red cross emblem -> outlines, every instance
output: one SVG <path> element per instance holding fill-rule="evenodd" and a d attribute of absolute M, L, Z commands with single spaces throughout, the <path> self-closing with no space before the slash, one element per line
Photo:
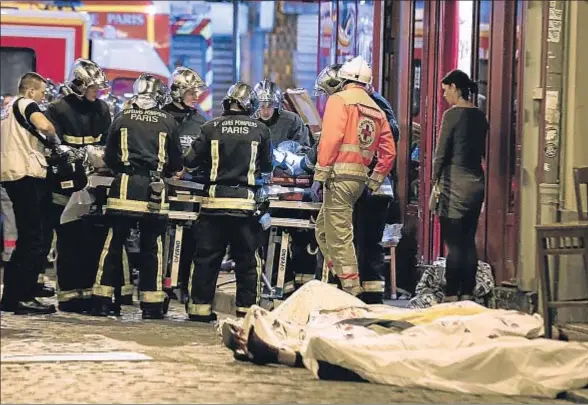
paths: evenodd
<path fill-rule="evenodd" d="M 373 123 L 364 119 L 359 125 L 358 132 L 360 143 L 364 146 L 370 146 L 374 139 L 374 135 L 375 129 Z"/>

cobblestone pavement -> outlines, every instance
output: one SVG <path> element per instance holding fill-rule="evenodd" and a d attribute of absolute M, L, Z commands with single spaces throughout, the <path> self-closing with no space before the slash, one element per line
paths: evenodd
<path fill-rule="evenodd" d="M 524 397 L 476 396 L 423 390 L 403 389 L 384 385 L 318 381 L 306 370 L 275 366 L 262 367 L 234 360 L 231 353 L 222 346 L 213 326 L 187 322 L 181 305 L 174 302 L 167 320 L 158 321 L 142 321 L 138 307 L 124 307 L 122 318 L 95 318 L 82 315 L 58 313 L 46 316 L 18 316 L 2 312 L 1 320 L 1 356 L 61 353 L 83 353 L 117 351 L 128 351 L 146 354 L 154 360 L 138 362 L 101 362 L 1 363 L 0 402 L 7 403 L 446 403 L 545 403 L 545 399 Z"/>

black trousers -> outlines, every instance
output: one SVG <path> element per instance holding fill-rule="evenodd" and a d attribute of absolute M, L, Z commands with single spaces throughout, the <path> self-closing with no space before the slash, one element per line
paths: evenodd
<path fill-rule="evenodd" d="M 167 222 L 167 217 L 147 214 L 139 218 L 131 216 L 114 216 L 110 217 L 111 222 L 98 263 L 98 267 L 95 283 L 93 287 L 93 294 L 94 300 L 102 300 L 109 304 L 115 292 L 115 288 L 120 286 L 124 280 L 123 268 L 124 252 L 124 245 L 130 230 L 138 221 L 140 234 L 139 273 L 139 297 L 142 309 L 151 309 L 156 310 L 161 309 L 166 295 L 162 288 L 164 272 L 163 253 L 163 243 Z"/>
<path fill-rule="evenodd" d="M 370 195 L 365 191 L 355 204 L 353 217 L 354 239 L 361 283 L 363 290 L 362 298 L 367 304 L 382 303 L 385 288 L 384 277 L 384 269 L 387 267 L 384 262 L 384 250 L 380 244 L 388 215 L 388 208 L 391 201 L 390 197 L 379 195 Z"/>
<path fill-rule="evenodd" d="M 16 181 L 2 182 L 13 205 L 18 235 L 15 248 L 12 254 L 10 262 L 6 265 L 4 272 L 4 291 L 2 300 L 5 305 L 12 305 L 19 301 L 26 301 L 34 298 L 38 276 L 44 269 L 50 244 L 45 241 L 49 224 L 47 220 L 47 212 L 50 202 L 50 194 L 45 180 L 31 177 L 25 177 Z"/>
<path fill-rule="evenodd" d="M 306 230 L 302 231 L 298 230 L 293 230 L 291 234 L 292 238 L 291 246 L 292 256 L 289 260 L 287 269 L 294 273 L 295 287 L 299 288 L 307 282 L 315 279 L 315 274 L 317 266 L 318 245 L 316 242 L 316 238 L 313 230 Z"/>
<path fill-rule="evenodd" d="M 179 280 L 182 292 L 187 294 L 189 287 L 188 286 L 193 265 L 193 260 L 196 247 L 196 241 L 194 235 L 194 231 L 190 228 L 184 228 L 182 236 L 182 248 L 180 253 L 179 274 Z"/>
<path fill-rule="evenodd" d="M 247 312 L 249 307 L 258 303 L 261 295 L 261 283 L 262 261 L 259 251 L 262 230 L 257 218 L 251 217 L 241 217 L 226 215 L 211 215 L 201 214 L 194 225 L 194 237 L 196 241 L 196 248 L 189 292 L 191 298 L 187 305 L 187 310 L 189 315 L 207 316 L 212 314 L 212 305 L 216 289 L 216 285 L 221 264 L 227 248 L 230 244 L 232 257 L 235 262 L 235 270 L 237 285 L 236 301 L 237 315 L 242 315 Z"/>
<path fill-rule="evenodd" d="M 57 252 L 57 258 L 56 262 L 58 291 L 57 298 L 59 302 L 65 302 L 82 299 L 90 299 L 100 256 L 108 228 L 104 223 L 99 222 L 99 218 L 84 218 L 71 222 L 60 224 L 61 215 L 65 207 L 54 203 L 51 206 L 51 222 L 57 236 L 56 248 Z"/>
<path fill-rule="evenodd" d="M 472 295 L 475 285 L 475 281 L 477 269 L 477 251 L 475 241 L 475 237 L 478 223 L 479 213 L 470 214 L 458 219 L 440 217 L 441 232 L 443 240 L 447 247 L 448 251 L 446 255 L 446 296 L 467 295 Z"/>

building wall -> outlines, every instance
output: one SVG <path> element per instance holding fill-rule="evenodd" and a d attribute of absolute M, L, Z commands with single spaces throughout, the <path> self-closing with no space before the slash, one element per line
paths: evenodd
<path fill-rule="evenodd" d="M 525 3 L 526 15 L 524 26 L 524 69 L 522 106 L 523 110 L 523 132 L 520 187 L 521 197 L 521 206 L 526 208 L 520 210 L 520 246 L 519 265 L 517 274 L 519 290 L 528 291 L 536 291 L 536 247 L 534 235 L 534 227 L 537 222 L 538 202 L 538 178 L 537 174 L 539 158 L 540 120 L 541 101 L 534 98 L 537 89 L 541 87 L 541 60 L 542 38 L 542 25 L 536 22 L 542 22 L 543 2 L 534 0 Z"/>
<path fill-rule="evenodd" d="M 524 93 L 522 103 L 524 113 L 522 167 L 521 174 L 521 225 L 518 285 L 520 290 L 534 291 L 538 289 L 535 233 L 534 226 L 538 221 L 551 222 L 544 205 L 540 207 L 539 182 L 538 171 L 542 170 L 540 157 L 541 119 L 545 103 L 540 97 L 541 79 L 543 36 L 542 31 L 543 3 L 539 0 L 526 3 Z M 568 1 L 564 21 L 564 80 L 562 92 L 562 118 L 559 195 L 556 212 L 561 221 L 577 220 L 574 184 L 572 171 L 573 167 L 588 166 L 588 101 L 586 97 L 588 93 L 588 78 L 585 73 L 588 68 L 588 54 L 585 50 L 588 33 L 588 1 Z M 558 296 L 562 299 L 579 299 L 588 297 L 588 275 L 581 271 L 582 263 L 581 258 L 561 258 L 559 269 L 559 281 Z M 561 309 L 558 314 L 558 321 L 563 322 L 588 320 L 588 311 L 573 309 Z"/>
<path fill-rule="evenodd" d="M 573 174 L 573 167 L 579 167 L 588 166 L 588 101 L 586 97 L 588 93 L 588 52 L 586 52 L 586 41 L 588 37 L 588 25 L 586 21 L 588 17 L 588 1 L 573 1 L 568 3 L 569 12 L 567 21 L 568 31 L 566 46 L 567 50 L 566 65 L 564 79 L 564 89 L 568 91 L 564 96 L 563 134 L 565 134 L 560 178 L 562 187 L 560 191 L 560 207 L 562 220 L 577 220 L 577 208 Z M 584 299 L 588 297 L 588 273 L 581 271 L 583 264 L 581 256 L 562 259 L 560 267 L 561 278 L 559 292 L 560 296 L 564 299 Z M 560 321 L 571 322 L 588 322 L 588 310 L 572 309 L 562 309 L 558 317 Z"/>
<path fill-rule="evenodd" d="M 586 42 L 588 38 L 588 25 L 586 21 L 588 17 L 588 1 L 569 2 L 569 14 L 568 25 L 569 29 L 568 42 L 567 73 L 564 77 L 566 81 L 564 86 L 568 89 L 564 106 L 565 110 L 564 129 L 566 136 L 565 155 L 563 169 L 563 196 L 562 207 L 568 219 L 577 219 L 576 212 L 576 199 L 572 171 L 574 167 L 588 166 L 588 77 L 586 73 L 588 69 L 588 52 L 586 52 Z"/>

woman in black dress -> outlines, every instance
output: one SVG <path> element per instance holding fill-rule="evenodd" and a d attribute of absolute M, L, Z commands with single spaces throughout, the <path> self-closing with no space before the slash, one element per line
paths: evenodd
<path fill-rule="evenodd" d="M 475 235 L 485 193 L 485 183 L 482 160 L 485 156 L 486 135 L 488 128 L 488 122 L 484 113 L 473 104 L 472 99 L 477 93 L 477 85 L 462 71 L 454 70 L 441 79 L 445 98 L 452 107 L 443 114 L 441 129 L 433 166 L 433 182 L 438 185 L 439 197 L 435 212 L 440 218 L 442 238 L 448 249 L 446 257 L 446 301 L 451 301 L 471 299 L 475 283 L 477 267 L 477 254 L 475 242 Z"/>

